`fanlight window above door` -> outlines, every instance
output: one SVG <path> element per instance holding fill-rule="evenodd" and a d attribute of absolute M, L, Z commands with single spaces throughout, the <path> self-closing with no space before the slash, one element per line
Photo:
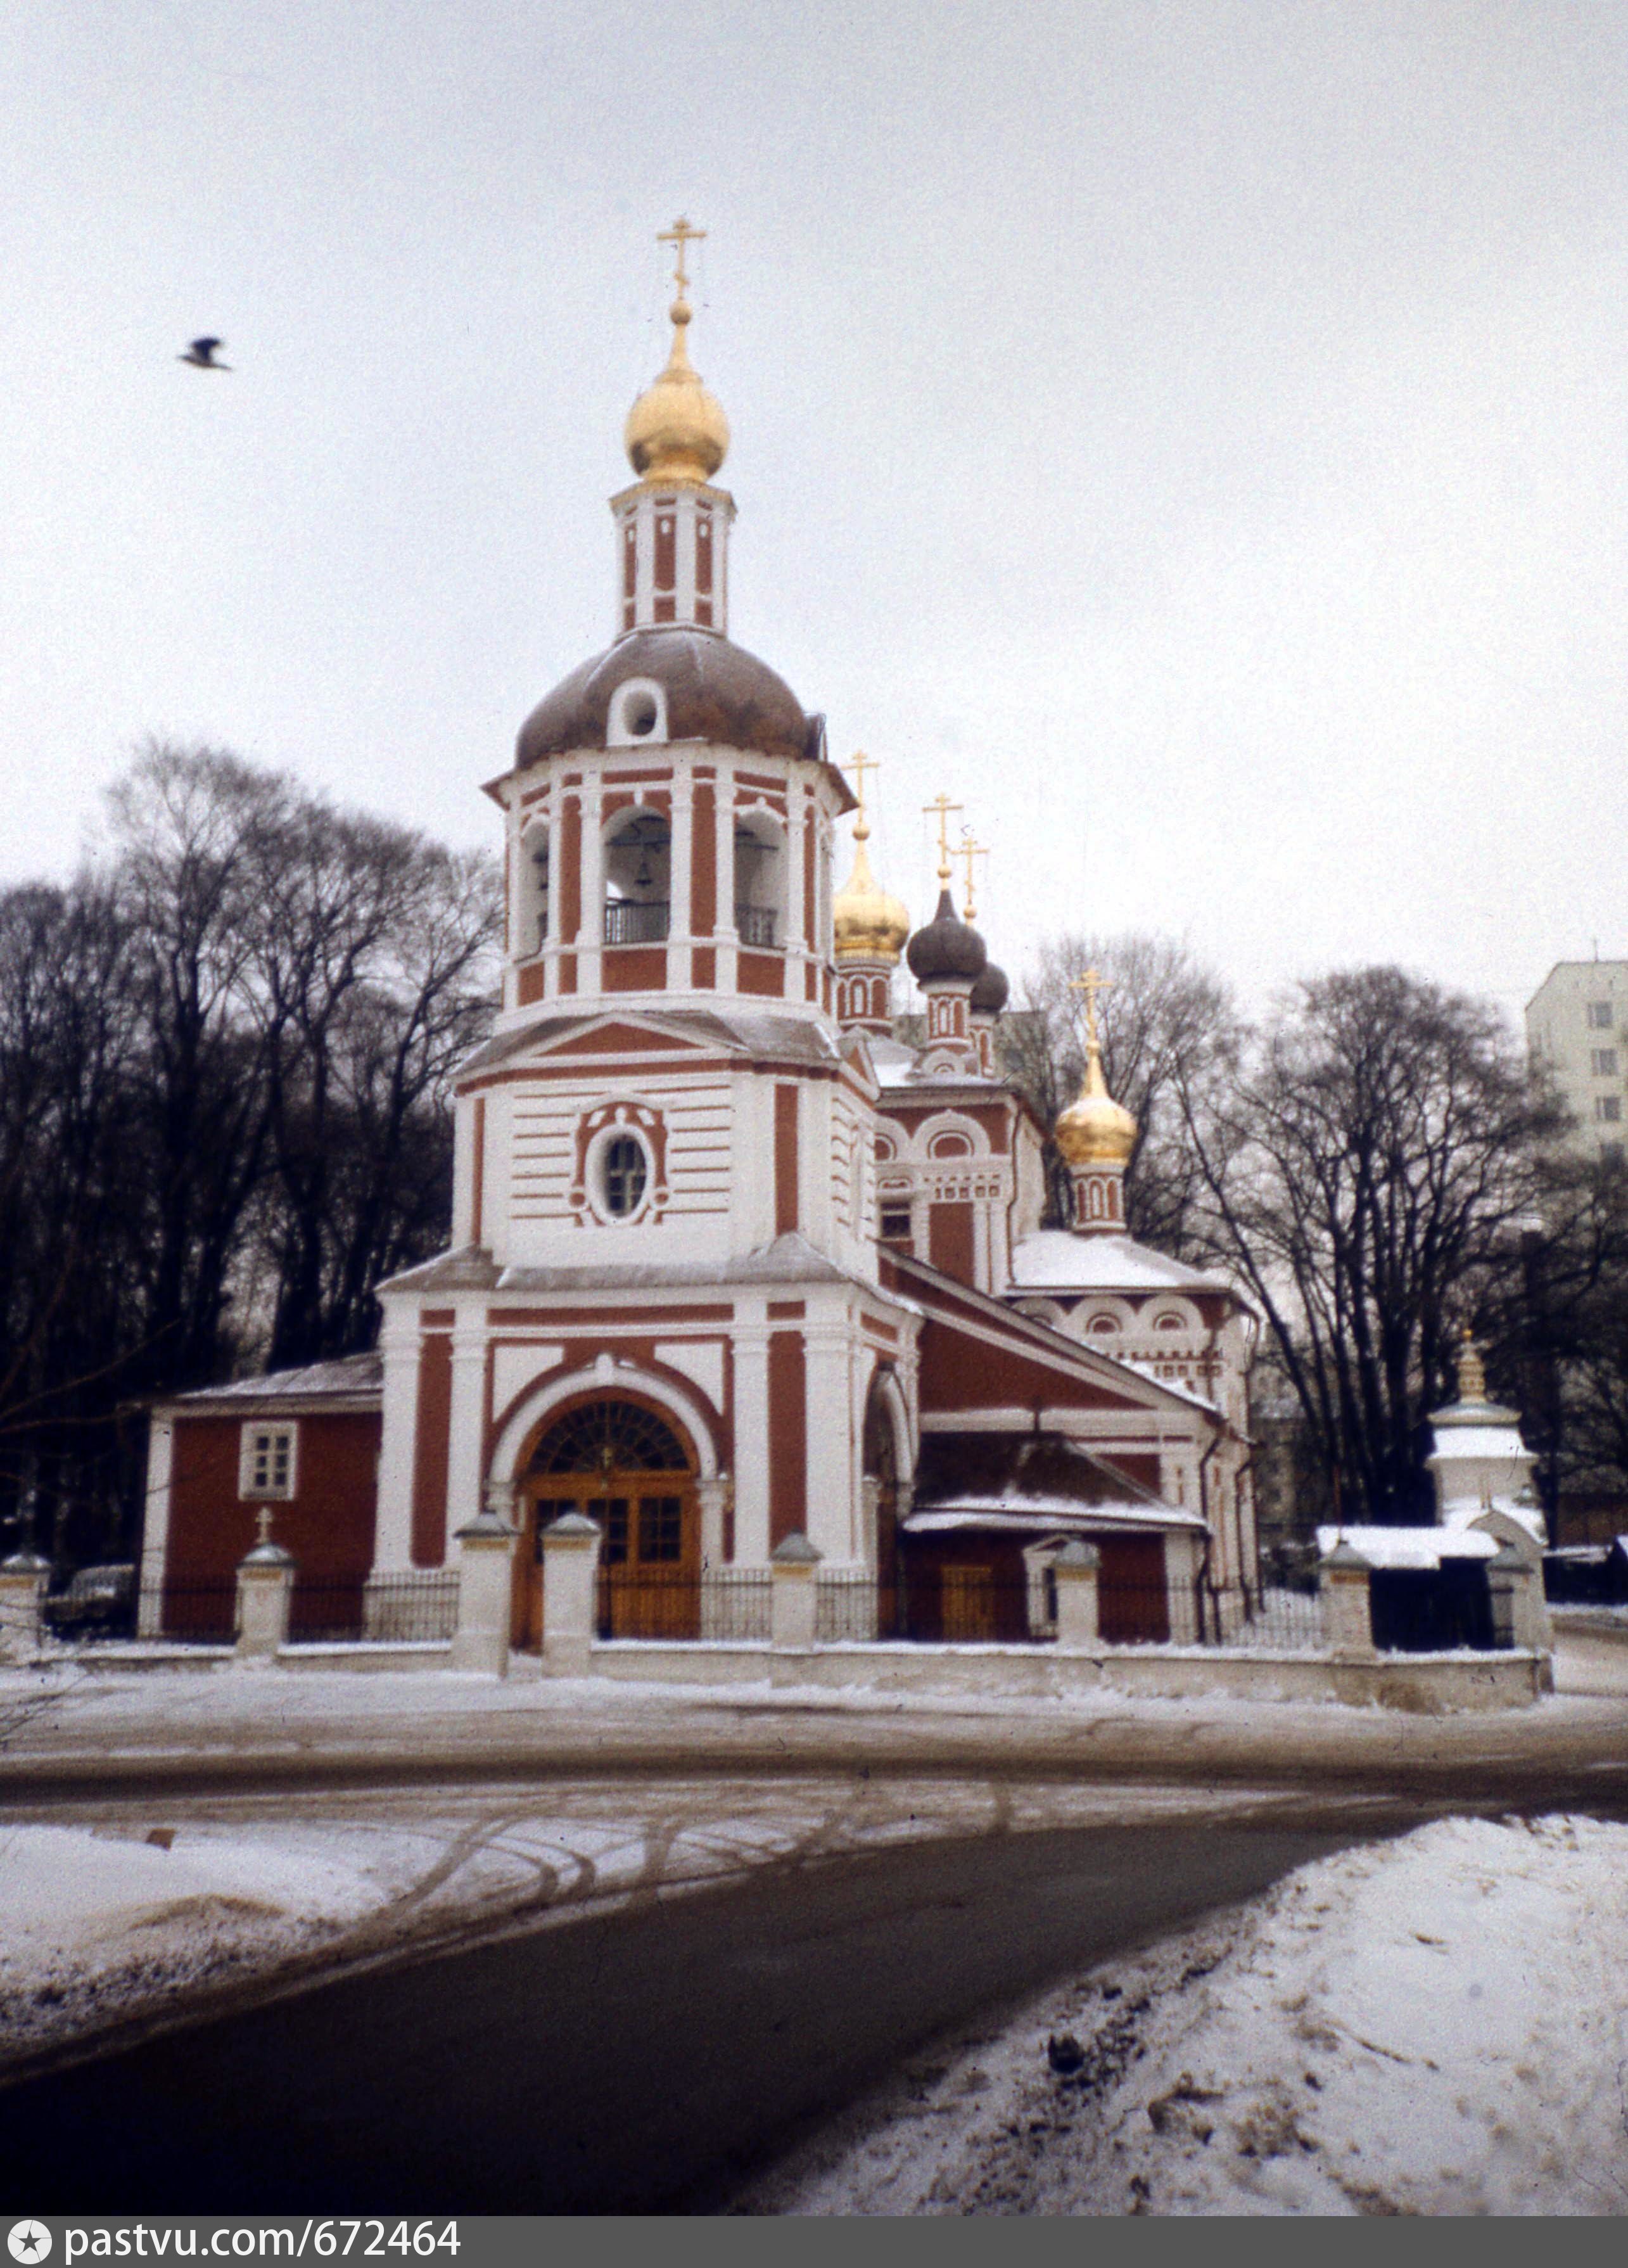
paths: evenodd
<path fill-rule="evenodd" d="M 690 1462 L 676 1433 L 661 1419 L 640 1404 L 607 1398 L 583 1405 L 569 1412 L 542 1437 L 531 1460 L 530 1472 L 541 1475 L 667 1471 L 688 1471 Z"/>

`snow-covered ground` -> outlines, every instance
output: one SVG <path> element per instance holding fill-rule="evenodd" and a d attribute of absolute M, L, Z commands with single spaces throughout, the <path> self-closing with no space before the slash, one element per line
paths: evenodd
<path fill-rule="evenodd" d="M 739 2200 L 739 2210 L 788 2213 L 1072 2213 L 1101 2215 L 1628 2214 L 1628 1826 L 1557 1816 L 1530 1823 L 1451 1819 L 1301 1868 L 1261 1899 L 1054 1992 L 994 2035 L 964 2037 L 907 2070 Z"/>
<path fill-rule="evenodd" d="M 362 1794 L 297 1805 L 285 1795 L 232 1800 L 201 1819 L 131 1797 L 109 1808 L 97 1824 L 0 1823 L 0 2070 L 134 2023 L 165 2022 L 234 1991 L 263 1991 L 337 1967 L 451 1941 L 477 1931 L 569 1919 L 606 1902 L 661 1895 L 747 1872 L 899 1841 L 1175 1815 L 1191 1817 L 1272 1807 L 1286 1798 L 1241 1792 L 1209 1798 L 1160 1788 L 992 1786 L 978 1781 L 803 1779 L 784 1784 L 709 1778 L 635 1786 L 473 1789 L 461 1795 Z"/>

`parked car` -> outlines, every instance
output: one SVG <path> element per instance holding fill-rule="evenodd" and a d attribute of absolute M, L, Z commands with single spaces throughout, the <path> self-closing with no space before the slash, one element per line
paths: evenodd
<path fill-rule="evenodd" d="M 110 1564 L 77 1570 L 63 1591 L 46 1598 L 41 1609 L 44 1620 L 57 1636 L 64 1638 L 114 1634 L 128 1631 L 133 1624 L 136 1592 L 136 1567 L 129 1564 Z"/>

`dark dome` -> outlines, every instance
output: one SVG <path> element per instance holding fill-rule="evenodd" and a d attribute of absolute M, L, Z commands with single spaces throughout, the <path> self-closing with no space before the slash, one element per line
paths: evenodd
<path fill-rule="evenodd" d="M 988 954 L 979 933 L 958 917 L 948 888 L 942 890 L 933 921 L 914 933 L 908 943 L 906 957 L 909 967 L 919 983 L 947 979 L 976 979 L 983 970 Z"/>
<path fill-rule="evenodd" d="M 778 756 L 822 758 L 821 720 L 807 716 L 788 685 L 764 663 L 720 636 L 689 628 L 659 628 L 634 631 L 582 665 L 545 696 L 521 728 L 517 743 L 517 769 L 578 749 L 606 747 L 608 705 L 617 688 L 630 677 L 652 680 L 666 690 L 669 740 L 701 740 Z"/>
<path fill-rule="evenodd" d="M 987 962 L 973 986 L 969 1000 L 971 1012 L 991 1016 L 998 1015 L 1004 1008 L 1009 997 L 1010 984 L 1005 971 L 992 962 Z"/>

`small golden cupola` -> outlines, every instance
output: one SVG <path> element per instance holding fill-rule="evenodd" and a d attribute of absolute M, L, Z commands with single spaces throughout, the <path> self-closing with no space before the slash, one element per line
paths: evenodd
<path fill-rule="evenodd" d="M 837 1021 L 846 1028 L 861 1028 L 885 1035 L 891 1029 L 891 980 L 911 929 L 907 908 L 874 880 L 866 847 L 870 836 L 864 792 L 864 775 L 877 769 L 876 762 L 860 752 L 843 769 L 851 773 L 858 804 L 854 829 L 855 857 L 849 879 L 833 902 L 834 957 L 837 964 Z"/>
<path fill-rule="evenodd" d="M 1097 995 L 1109 982 L 1092 968 L 1072 984 L 1086 995 L 1087 1035 L 1087 1062 L 1080 1094 L 1055 1123 L 1054 1139 L 1070 1169 L 1074 1197 L 1074 1229 L 1087 1233 L 1123 1233 L 1123 1178 L 1139 1133 L 1136 1117 L 1110 1096 L 1103 1071 L 1096 1010 Z"/>
<path fill-rule="evenodd" d="M 692 318 L 685 261 L 687 248 L 705 235 L 681 218 L 659 238 L 674 249 L 674 338 L 667 366 L 633 405 L 623 432 L 627 452 L 638 480 L 610 500 L 621 551 L 619 606 L 621 635 L 652 629 L 696 630 L 727 635 L 727 540 L 735 504 L 726 490 L 711 484 L 729 447 L 729 427 L 722 408 L 704 385 L 688 358 L 687 333 Z"/>
<path fill-rule="evenodd" d="M 676 246 L 675 296 L 669 311 L 674 334 L 667 364 L 652 384 L 636 400 L 624 428 L 624 445 L 634 471 L 650 485 L 709 483 L 723 464 L 730 441 L 729 423 L 720 403 L 704 384 L 689 360 L 686 334 L 694 314 L 687 297 L 689 280 L 683 263 L 687 246 L 705 237 L 681 217 L 659 240 Z"/>

